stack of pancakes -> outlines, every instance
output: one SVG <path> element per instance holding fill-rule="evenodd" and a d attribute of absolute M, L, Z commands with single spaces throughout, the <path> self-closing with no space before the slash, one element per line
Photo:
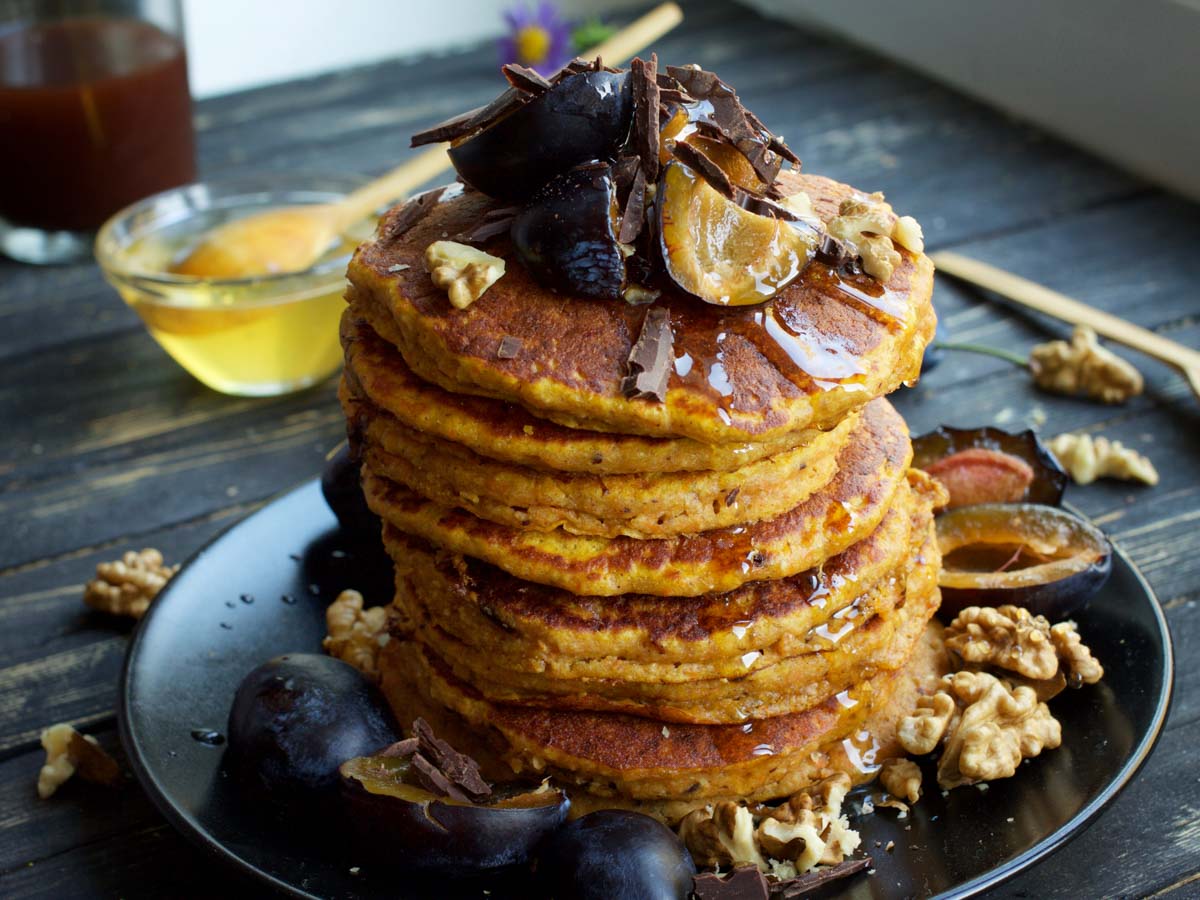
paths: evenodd
<path fill-rule="evenodd" d="M 380 659 L 384 690 L 402 718 L 419 712 L 484 759 L 523 773 L 549 773 L 576 790 L 576 806 L 635 806 L 669 819 L 716 798 L 764 800 L 789 794 L 836 770 L 866 777 L 890 751 L 895 723 L 939 662 L 940 644 L 929 622 L 939 602 L 932 515 L 941 488 L 910 468 L 911 448 L 905 423 L 882 396 L 916 375 L 934 325 L 931 263 L 906 251 L 888 284 L 815 263 L 765 306 L 716 308 L 667 286 L 651 306 L 574 299 L 539 286 L 516 260 L 505 235 L 485 247 L 508 262 L 506 275 L 465 311 L 454 309 L 424 271 L 427 244 L 466 232 L 488 212 L 489 200 L 475 191 L 448 190 L 418 218 L 411 208 L 393 211 L 353 259 L 342 333 L 347 358 L 341 396 L 368 503 L 384 522 L 383 541 L 396 566 L 392 638 Z M 665 399 L 627 397 L 622 388 L 631 352 L 652 308 L 669 314 L 671 372 Z M 830 219 L 852 189 L 822 178 L 785 172 L 780 184 L 809 194 L 819 215 Z"/>

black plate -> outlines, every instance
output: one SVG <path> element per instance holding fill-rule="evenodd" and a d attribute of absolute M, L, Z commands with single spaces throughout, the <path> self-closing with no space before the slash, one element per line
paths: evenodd
<path fill-rule="evenodd" d="M 222 769 L 223 748 L 196 741 L 192 732 L 224 729 L 232 697 L 242 675 L 267 658 L 288 651 L 317 651 L 324 632 L 323 608 L 342 588 L 355 587 L 376 603 L 390 598 L 390 571 L 380 549 L 365 554 L 340 532 L 314 481 L 283 496 L 218 537 L 183 567 L 140 625 L 130 647 L 121 685 L 119 714 L 122 741 L 141 784 L 167 818 L 199 846 L 255 878 L 297 897 L 395 897 L 414 883 L 360 864 L 351 851 L 306 841 L 303 826 L 261 817 L 238 793 Z M 1080 632 L 1107 670 L 1103 683 L 1057 697 L 1051 706 L 1063 725 L 1064 746 L 1023 765 L 1017 777 L 991 784 L 984 795 L 978 789 L 962 788 L 945 797 L 933 789 L 904 820 L 890 809 L 859 817 L 856 824 L 879 870 L 845 885 L 844 897 L 966 896 L 995 884 L 1049 854 L 1082 829 L 1136 773 L 1155 742 L 1167 711 L 1172 683 L 1172 653 L 1166 623 L 1149 586 L 1125 556 L 1117 552 L 1110 581 L 1081 618 Z M 873 849 L 894 840 L 892 853 Z"/>

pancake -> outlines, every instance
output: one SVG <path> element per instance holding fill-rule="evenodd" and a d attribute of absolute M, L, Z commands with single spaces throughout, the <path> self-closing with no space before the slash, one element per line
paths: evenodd
<path fill-rule="evenodd" d="M 507 273 L 466 310 L 454 309 L 426 273 L 422 256 L 429 243 L 471 228 L 492 204 L 485 196 L 469 190 L 441 202 L 398 239 L 379 237 L 359 247 L 349 267 L 347 297 L 354 310 L 399 351 L 416 375 L 449 391 L 491 397 L 521 405 L 537 415 L 576 428 L 664 437 L 684 437 L 707 443 L 761 441 L 803 429 L 832 427 L 852 410 L 918 377 L 923 351 L 936 326 L 931 300 L 933 265 L 926 256 L 897 248 L 902 260 L 886 285 L 866 275 L 841 274 L 816 261 L 766 305 L 740 308 L 710 307 L 661 278 L 655 306 L 668 311 L 673 332 L 675 364 L 664 403 L 627 399 L 620 389 L 647 307 L 564 296 L 539 285 L 516 258 L 506 235 L 489 242 L 488 251 L 507 260 Z M 852 188 L 823 178 L 788 172 L 779 177 L 784 192 L 807 191 L 820 217 L 832 219 L 841 200 L 858 195 Z M 500 340 L 507 337 L 520 348 L 512 358 L 498 355 Z M 392 210 L 383 221 L 378 235 L 385 235 L 400 210 Z"/>
<path fill-rule="evenodd" d="M 790 795 L 830 772 L 840 745 L 843 762 L 857 768 L 859 780 L 870 775 L 881 758 L 882 743 L 870 733 L 871 714 L 878 710 L 884 727 L 907 712 L 889 706 L 889 699 L 901 690 L 910 701 L 916 685 L 930 681 L 944 666 L 940 626 L 933 625 L 916 640 L 906 666 L 864 681 L 847 693 L 833 697 L 804 712 L 736 725 L 672 725 L 619 713 L 533 709 L 488 703 L 474 689 L 438 669 L 423 681 L 414 662 L 415 644 L 394 640 L 384 648 L 380 661 L 383 691 L 402 722 L 409 716 L 414 692 L 428 702 L 451 709 L 474 730 L 475 738 L 466 748 L 485 742 L 518 773 L 552 774 L 562 783 L 575 784 L 603 798 L 607 806 L 639 805 L 665 816 L 720 797 L 764 801 Z"/>
<path fill-rule="evenodd" d="M 653 594 L 663 596 L 688 596 L 732 590 L 747 582 L 783 578 L 812 567 L 867 536 L 882 519 L 904 479 L 912 450 L 903 420 L 885 400 L 869 403 L 852 438 L 837 458 L 837 475 L 825 488 L 782 516 L 754 524 L 659 540 L 586 538 L 561 531 L 537 532 L 510 529 L 429 500 L 364 468 L 363 487 L 370 509 L 397 529 L 449 550 L 486 561 L 522 579 L 559 587 L 580 595 Z"/>
<path fill-rule="evenodd" d="M 481 457 L 458 444 L 431 438 L 396 423 L 388 432 L 386 449 L 366 438 L 362 457 L 371 471 L 443 506 L 461 508 L 480 518 L 512 528 L 547 532 L 559 528 L 572 534 L 608 537 L 659 538 L 724 528 L 779 516 L 801 503 L 832 480 L 838 453 L 846 444 L 859 417 L 854 414 L 804 447 L 788 450 L 736 470 L 712 473 L 684 472 L 625 475 L 565 474 L 514 466 Z M 343 395 L 342 402 L 351 421 L 374 418 L 354 398 Z"/>
<path fill-rule="evenodd" d="M 507 463 L 550 471 L 592 474 L 640 474 L 687 471 L 721 472 L 736 469 L 812 441 L 821 433 L 816 430 L 799 430 L 761 441 L 704 443 L 686 438 L 660 438 L 572 429 L 538 417 L 514 404 L 447 391 L 415 377 L 395 348 L 386 342 L 349 309 L 343 316 L 341 330 L 346 359 L 344 388 L 356 399 L 365 400 L 388 415 L 375 416 L 365 423 L 347 413 L 350 431 L 362 430 L 364 438 L 386 449 L 393 446 L 390 436 L 395 425 L 406 426 L 428 437 L 461 445 L 480 455 Z"/>

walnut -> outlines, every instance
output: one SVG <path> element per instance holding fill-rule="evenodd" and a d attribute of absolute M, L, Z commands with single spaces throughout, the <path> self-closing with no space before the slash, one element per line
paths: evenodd
<path fill-rule="evenodd" d="M 1037 756 L 1044 749 L 1061 745 L 1061 725 L 1053 717 L 1045 703 L 1038 701 L 1035 690 L 1025 686 L 1010 688 L 992 675 L 981 672 L 960 671 L 942 678 L 945 689 L 963 708 L 956 727 L 948 734 L 938 768 L 938 783 L 944 789 L 1012 776 L 1023 759 Z"/>
<path fill-rule="evenodd" d="M 839 863 L 859 846 L 861 836 L 850 828 L 847 820 L 842 814 L 842 804 L 851 784 L 850 776 L 839 773 L 795 794 L 786 803 L 765 814 L 754 833 L 762 853 L 769 858 L 792 864 L 796 873 L 804 872 L 819 864 L 832 865 Z M 772 873 L 782 877 L 790 877 L 785 866 L 772 866 Z"/>
<path fill-rule="evenodd" d="M 1026 608 L 1010 605 L 998 607 L 967 607 L 947 627 L 945 633 L 946 647 L 960 656 L 968 664 L 989 664 L 1013 671 L 1031 679 L 1046 680 L 1054 678 L 1059 666 L 1058 654 L 1050 637 L 1050 624 L 1044 617 L 1032 615 Z"/>
<path fill-rule="evenodd" d="M 1103 437 L 1092 438 L 1089 434 L 1060 434 L 1050 442 L 1050 450 L 1078 484 L 1088 484 L 1102 477 L 1140 481 L 1150 485 L 1158 484 L 1158 473 L 1149 459 L 1118 441 L 1110 441 Z"/>
<path fill-rule="evenodd" d="M 1070 342 L 1058 340 L 1036 345 L 1029 354 L 1029 366 L 1036 384 L 1047 391 L 1069 395 L 1081 393 L 1106 403 L 1122 403 L 1130 397 L 1140 394 L 1143 389 L 1143 380 L 1139 372 L 1129 363 L 1099 345 L 1096 333 L 1086 325 L 1076 325 Z"/>
<path fill-rule="evenodd" d="M 39 773 L 37 787 L 39 798 L 46 799 L 53 795 L 59 787 L 75 774 L 91 782 L 108 785 L 115 783 L 120 778 L 120 771 L 117 763 L 99 744 L 94 737 L 81 734 L 69 724 L 61 723 L 45 728 L 41 734 L 41 742 L 47 754 L 46 761 Z"/>
<path fill-rule="evenodd" d="M 343 590 L 326 610 L 327 637 L 321 643 L 327 653 L 348 663 L 372 679 L 379 679 L 378 654 L 389 639 L 387 627 L 387 609 L 383 606 L 363 609 L 363 596 L 355 590 Z"/>
<path fill-rule="evenodd" d="M 446 290 L 451 304 L 458 309 L 464 309 L 476 300 L 505 273 L 505 261 L 468 245 L 452 241 L 441 240 L 430 244 L 425 250 L 425 265 L 435 285 Z"/>
<path fill-rule="evenodd" d="M 178 566 L 165 566 L 160 551 L 148 547 L 139 553 L 127 551 L 120 560 L 97 564 L 96 577 L 85 585 L 83 600 L 90 607 L 106 613 L 139 619 L 144 615 L 150 604 L 167 582 L 178 570 Z"/>
<path fill-rule="evenodd" d="M 1082 643 L 1074 622 L 1064 622 L 1054 625 L 1050 630 L 1050 637 L 1059 658 L 1070 672 L 1069 681 L 1075 686 L 1098 683 L 1104 673 L 1103 667 L 1092 655 L 1089 648 Z"/>
<path fill-rule="evenodd" d="M 938 692 L 928 697 L 922 698 L 913 714 L 903 719 L 898 732 L 899 743 L 909 754 L 920 755 L 932 752 L 950 728 L 952 721 L 959 712 L 952 696 L 942 692 Z"/>
<path fill-rule="evenodd" d="M 901 758 L 893 758 L 883 762 L 878 778 L 885 791 L 895 797 L 905 799 L 911 803 L 915 803 L 920 799 L 922 774 L 918 766 L 910 760 Z"/>
<path fill-rule="evenodd" d="M 788 196 L 781 201 L 781 205 L 807 223 L 819 227 L 822 221 L 815 211 L 810 195 L 802 191 Z"/>
<path fill-rule="evenodd" d="M 752 864 L 765 871 L 769 868 L 756 845 L 753 816 L 747 807 L 734 801 L 724 801 L 690 812 L 679 824 L 679 834 L 698 866 L 710 866 Z"/>
<path fill-rule="evenodd" d="M 847 199 L 840 204 L 838 216 L 829 222 L 827 228 L 829 234 L 843 241 L 862 257 L 864 272 L 882 281 L 887 281 L 901 261 L 901 257 L 892 244 L 898 244 L 915 253 L 923 252 L 924 247 L 922 230 L 916 220 L 909 216 L 897 218 L 892 209 L 885 201 L 882 194 L 877 193 L 869 196 Z"/>

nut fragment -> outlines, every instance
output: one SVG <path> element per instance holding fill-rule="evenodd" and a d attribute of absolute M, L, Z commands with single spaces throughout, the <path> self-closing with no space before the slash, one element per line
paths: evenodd
<path fill-rule="evenodd" d="M 1059 435 L 1050 442 L 1050 450 L 1078 484 L 1088 484 L 1102 477 L 1138 481 L 1151 485 L 1157 484 L 1159 479 L 1158 473 L 1149 459 L 1118 441 L 1110 441 L 1103 437 L 1069 433 Z"/>
<path fill-rule="evenodd" d="M 95 783 L 111 785 L 119 779 L 120 771 L 117 763 L 99 744 L 93 736 L 81 734 L 68 724 L 60 723 L 44 729 L 41 734 L 41 742 L 47 754 L 46 761 L 39 773 L 37 787 L 39 798 L 46 799 L 53 795 L 59 787 L 77 772 L 81 778 Z"/>
<path fill-rule="evenodd" d="M 160 551 L 148 547 L 140 552 L 127 551 L 120 560 L 97 564 L 96 577 L 85 585 L 83 600 L 90 607 L 102 612 L 140 619 L 166 583 L 178 570 L 178 566 L 165 566 Z"/>
<path fill-rule="evenodd" d="M 387 628 L 387 609 L 383 606 L 363 609 L 363 596 L 355 590 L 343 590 L 326 610 L 327 637 L 321 643 L 327 653 L 350 664 L 367 676 L 377 680 L 379 676 L 378 661 L 379 652 L 389 639 Z"/>
<path fill-rule="evenodd" d="M 756 846 L 753 817 L 747 806 L 733 801 L 722 801 L 713 805 L 692 811 L 679 824 L 679 834 L 699 866 L 752 864 L 765 871 L 769 867 Z"/>
<path fill-rule="evenodd" d="M 505 261 L 474 247 L 454 241 L 442 240 L 430 244 L 426 249 L 425 256 L 426 269 L 435 285 L 446 290 L 451 304 L 458 309 L 464 309 L 476 300 L 505 273 Z"/>
<path fill-rule="evenodd" d="M 922 774 L 918 766 L 910 760 L 901 758 L 894 758 L 884 761 L 878 777 L 883 788 L 894 797 L 905 799 L 911 803 L 915 803 L 920 799 Z"/>
<path fill-rule="evenodd" d="M 1103 676 L 1104 671 L 1102 665 L 1093 657 L 1089 648 L 1083 644 L 1074 622 L 1063 622 L 1053 626 L 1050 630 L 1050 638 L 1061 661 L 1069 671 L 1069 682 L 1074 686 L 1097 683 Z"/>
<path fill-rule="evenodd" d="M 998 607 L 967 607 L 945 629 L 946 648 L 956 653 L 967 663 L 977 665 L 989 664 L 1013 671 L 1031 679 L 1046 680 L 1053 678 L 1058 671 L 1059 661 L 1055 646 L 1052 642 L 1049 622 L 1042 616 L 1033 616 L 1026 608 L 1010 605 Z"/>
<path fill-rule="evenodd" d="M 950 728 L 952 720 L 957 716 L 957 708 L 952 696 L 943 692 L 939 692 L 928 697 L 922 698 L 913 714 L 903 719 L 898 732 L 899 743 L 909 754 L 920 755 L 932 752 Z"/>
<path fill-rule="evenodd" d="M 1106 403 L 1122 403 L 1130 397 L 1140 394 L 1143 389 L 1143 378 L 1133 366 L 1099 344 L 1095 331 L 1084 325 L 1076 325 L 1070 342 L 1058 340 L 1037 345 L 1030 351 L 1029 366 L 1036 384 L 1047 391 L 1069 395 L 1081 393 Z"/>
<path fill-rule="evenodd" d="M 858 197 L 844 200 L 839 207 L 839 215 L 829 222 L 827 228 L 830 235 L 847 243 L 863 260 L 863 269 L 870 275 L 882 281 L 887 281 L 901 261 L 901 257 L 892 244 L 899 244 L 914 253 L 923 252 L 924 247 L 922 229 L 912 216 L 897 217 L 879 192 L 866 197 Z"/>

